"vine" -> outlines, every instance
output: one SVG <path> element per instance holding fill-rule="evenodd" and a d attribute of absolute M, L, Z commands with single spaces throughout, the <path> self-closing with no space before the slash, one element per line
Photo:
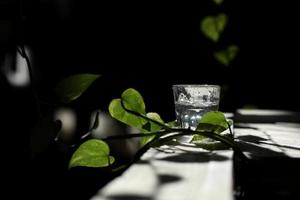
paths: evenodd
<path fill-rule="evenodd" d="M 141 94 L 137 91 L 135 89 L 129 88 L 122 93 L 121 98 L 112 100 L 109 106 L 110 115 L 116 119 L 128 125 L 139 129 L 142 133 L 111 136 L 96 140 L 97 139 L 92 139 L 85 142 L 76 150 L 71 159 L 69 165 L 70 168 L 79 166 L 90 167 L 106 167 L 111 165 L 115 161 L 109 153 L 109 147 L 104 141 L 120 139 L 128 139 L 137 137 L 141 138 L 143 146 L 137 153 L 131 163 L 137 161 L 142 154 L 150 148 L 160 146 L 166 144 L 170 141 L 175 140 L 179 137 L 186 135 L 193 135 L 193 141 L 208 138 L 218 141 L 233 149 L 242 160 L 246 160 L 247 159 L 243 153 L 234 142 L 234 138 L 232 136 L 231 124 L 227 120 L 222 112 L 210 112 L 204 115 L 199 122 L 196 130 L 184 129 L 168 125 L 169 123 L 164 123 L 163 121 L 157 113 L 146 113 L 145 104 Z M 227 135 L 220 134 L 229 129 L 231 134 Z M 202 136 L 200 138 L 196 136 Z"/>
<path fill-rule="evenodd" d="M 210 112 L 203 116 L 199 122 L 196 130 L 184 129 L 173 126 L 173 123 L 165 123 L 158 113 L 146 112 L 146 107 L 142 95 L 134 89 L 130 88 L 122 93 L 121 98 L 117 99 L 113 99 L 109 105 L 109 112 L 112 117 L 132 127 L 139 129 L 141 133 L 104 137 L 101 139 L 90 139 L 81 144 L 73 154 L 69 163 L 69 168 L 81 166 L 82 167 L 109 167 L 115 162 L 115 158 L 110 155 L 110 149 L 107 141 L 112 140 L 129 139 L 138 137 L 141 141 L 142 146 L 129 164 L 138 160 L 140 156 L 150 148 L 166 144 L 170 141 L 176 140 L 177 138 L 186 135 L 194 136 L 192 142 L 204 140 L 202 138 L 209 138 L 222 143 L 233 149 L 242 160 L 247 159 L 243 153 L 235 143 L 230 122 L 227 120 L 222 112 Z M 57 84 L 54 90 L 58 101 L 63 105 L 67 104 L 79 98 L 100 75 L 94 74 L 77 74 L 66 78 Z M 202 33 L 213 42 L 217 44 L 229 20 L 225 13 L 220 13 L 214 16 L 208 16 L 202 19 L 200 26 Z M 214 58 L 227 67 L 235 57 L 239 49 L 236 45 L 232 44 L 223 49 L 215 51 Z M 32 68 L 24 47 L 24 41 L 22 37 L 20 48 L 17 48 L 18 52 L 26 61 L 29 72 L 34 97 L 36 101 L 37 109 L 40 118 L 42 118 L 41 111 L 41 103 L 49 103 L 40 101 L 35 90 Z M 56 136 L 54 138 L 59 138 L 59 131 L 61 124 L 52 121 L 44 118 L 40 120 L 45 120 L 38 124 L 39 127 L 37 132 L 41 133 L 45 130 Z M 212 0 L 218 7 L 222 4 L 224 0 Z M 23 4 L 20 4 L 20 15 L 22 20 L 23 14 Z M 97 128 L 98 118 L 96 118 L 94 125 L 90 131 Z M 223 135 L 221 134 L 229 128 L 230 135 Z M 117 170 L 123 166 L 117 166 L 111 170 Z M 22 36 L 24 31 L 21 20 L 22 29 Z"/>

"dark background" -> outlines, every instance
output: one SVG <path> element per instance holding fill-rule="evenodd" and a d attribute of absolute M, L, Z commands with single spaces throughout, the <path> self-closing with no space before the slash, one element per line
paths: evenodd
<path fill-rule="evenodd" d="M 23 36 L 25 42 L 31 49 L 33 53 L 33 61 L 38 90 L 42 98 L 49 98 L 49 92 L 58 80 L 68 75 L 76 73 L 97 73 L 103 76 L 91 90 L 92 96 L 86 100 L 88 104 L 97 104 L 104 109 L 111 98 L 118 95 L 124 89 L 128 87 L 137 88 L 144 96 L 150 110 L 160 112 L 168 118 L 173 118 L 171 85 L 175 83 L 192 83 L 196 84 L 207 83 L 227 85 L 228 90 L 224 91 L 224 99 L 221 103 L 221 110 L 232 111 L 247 104 L 253 104 L 261 108 L 268 108 L 298 110 L 297 87 L 297 66 L 299 62 L 297 58 L 297 51 L 299 40 L 297 36 L 297 17 L 296 6 L 290 2 L 274 2 L 246 1 L 226 0 L 222 6 L 218 7 L 208 0 L 195 3 L 169 3 L 155 2 L 149 3 L 101 2 L 72 0 L 62 1 L 33 0 L 24 2 L 24 10 L 23 25 L 25 30 Z M 215 44 L 201 34 L 199 27 L 200 21 L 204 16 L 216 14 L 222 12 L 229 14 L 229 22 L 218 44 Z M 20 43 L 21 37 L 20 31 L 21 23 L 18 14 L 18 0 L 14 6 L 11 0 L 1 4 L 3 18 L 12 28 L 11 35 L 2 38 L 1 51 L 5 51 L 4 45 L 14 48 L 13 44 Z M 213 59 L 213 50 L 221 49 L 231 44 L 236 44 L 240 47 L 240 51 L 235 61 L 228 67 L 223 66 Z"/>
<path fill-rule="evenodd" d="M 4 56 L 8 54 L 14 55 L 16 46 L 25 43 L 31 50 L 37 93 L 42 100 L 54 100 L 52 90 L 57 82 L 68 75 L 79 73 L 95 73 L 103 75 L 80 99 L 70 105 L 80 114 L 82 129 L 86 128 L 88 116 L 93 109 L 106 110 L 111 99 L 119 96 L 124 89 L 132 87 L 140 91 L 144 97 L 148 111 L 159 112 L 166 121 L 174 119 L 172 90 L 171 85 L 177 83 L 208 84 L 219 84 L 223 86 L 223 98 L 220 106 L 220 110 L 233 112 L 238 108 L 251 104 L 261 108 L 299 110 L 298 84 L 299 50 L 298 12 L 295 1 L 251 1 L 225 0 L 222 6 L 218 7 L 208 0 L 197 2 L 132 2 L 65 0 L 29 0 L 23 2 L 23 15 L 20 15 L 20 0 L 0 0 L 0 61 L 3 66 Z M 9 178 L 7 184 L 14 188 L 26 183 L 30 177 L 21 178 L 30 170 L 29 155 L 30 130 L 37 119 L 35 102 L 30 87 L 15 88 L 7 82 L 1 66 L 0 78 L 1 98 L 1 119 L 5 119 L 2 125 L 3 136 L 1 141 L 4 153 L 4 168 L 12 171 L 13 178 Z M 200 21 L 204 16 L 216 14 L 222 12 L 229 14 L 229 22 L 218 44 L 213 43 L 200 33 Z M 230 44 L 237 44 L 240 50 L 234 62 L 228 67 L 223 66 L 213 59 L 214 49 L 221 49 Z M 57 172 L 55 178 L 59 177 L 60 169 L 54 162 L 64 162 L 51 157 Z M 49 165 L 49 163 L 42 161 L 42 165 Z M 49 173 L 49 169 L 40 172 Z M 49 108 L 43 108 L 46 113 Z"/>

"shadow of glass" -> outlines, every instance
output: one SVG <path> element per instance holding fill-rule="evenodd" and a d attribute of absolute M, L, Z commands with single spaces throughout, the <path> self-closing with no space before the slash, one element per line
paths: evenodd
<path fill-rule="evenodd" d="M 112 200 L 151 200 L 155 198 L 155 193 L 159 190 L 161 185 L 166 184 L 177 182 L 181 180 L 182 180 L 182 178 L 176 175 L 166 174 L 157 174 L 158 180 L 158 184 L 156 185 L 156 189 L 151 196 L 146 196 L 135 194 L 120 194 L 107 196 L 107 199 Z"/>

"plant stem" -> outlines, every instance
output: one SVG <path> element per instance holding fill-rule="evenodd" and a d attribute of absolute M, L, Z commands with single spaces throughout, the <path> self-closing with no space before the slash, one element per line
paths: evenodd
<path fill-rule="evenodd" d="M 248 160 L 247 158 L 237 145 L 234 142 L 227 138 L 220 135 L 216 134 L 212 132 L 206 132 L 194 131 L 187 129 L 177 129 L 177 131 L 178 133 L 168 136 L 159 140 L 160 143 L 164 143 L 167 141 L 171 140 L 180 136 L 188 135 L 199 134 L 207 137 L 221 142 L 232 148 L 237 154 L 241 159 L 245 161 Z"/>
<path fill-rule="evenodd" d="M 226 120 L 227 125 L 229 129 L 230 134 L 233 140 L 234 136 L 233 133 L 231 129 L 231 124 Z"/>
<path fill-rule="evenodd" d="M 169 133 L 169 131 L 157 131 L 159 132 L 143 133 L 134 133 L 121 135 L 109 136 L 105 138 L 100 138 L 103 140 L 114 140 L 125 139 L 129 139 L 139 137 L 157 136 L 161 136 L 167 134 L 165 133 Z"/>
<path fill-rule="evenodd" d="M 234 142 L 234 141 L 218 134 L 211 132 L 198 131 L 194 131 L 189 129 L 181 129 L 169 128 L 172 130 L 171 132 L 166 130 L 166 131 L 155 132 L 146 134 L 141 133 L 133 134 L 118 135 L 114 136 L 109 136 L 106 138 L 102 138 L 102 140 L 110 140 L 127 139 L 139 137 L 154 136 L 156 137 L 152 140 L 152 141 L 148 143 L 141 149 L 139 151 L 145 152 L 145 150 L 144 150 L 146 147 L 151 148 L 154 143 L 154 141 L 159 143 L 157 144 L 163 144 L 167 141 L 171 140 L 180 136 L 197 134 L 216 140 L 221 142 L 232 148 L 243 161 L 247 160 L 247 158 L 237 145 Z M 161 138 L 160 137 L 167 134 L 173 132 L 179 132 L 174 134 Z"/>
<path fill-rule="evenodd" d="M 180 133 L 173 134 L 164 138 L 160 138 L 161 135 L 157 134 L 158 133 L 153 133 L 154 136 L 155 134 L 155 138 L 144 146 L 141 150 L 145 152 L 144 148 L 148 147 L 149 148 L 153 146 L 150 146 L 156 142 L 164 143 L 164 141 L 166 141 L 185 135 L 192 135 L 197 134 L 216 140 L 221 142 L 232 148 L 243 161 L 247 161 L 248 159 L 247 158 L 241 150 L 234 142 L 233 138 L 229 139 L 221 135 L 215 133 L 211 131 L 210 132 L 204 131 L 200 131 L 188 129 L 176 128 L 172 128 L 166 125 L 148 117 L 138 112 L 127 109 L 123 103 L 121 99 L 121 104 L 124 110 L 132 114 L 152 122 L 162 127 L 163 128 L 165 128 L 168 133 L 173 132 L 178 132 Z M 121 139 L 121 137 L 124 138 L 130 138 L 137 137 L 150 136 L 151 133 L 147 134 L 134 134 L 130 137 L 131 134 L 119 136 L 111 136 L 111 138 L 116 138 Z M 229 124 L 228 122 L 228 126 L 231 136 L 233 136 L 233 134 Z"/>
<path fill-rule="evenodd" d="M 173 131 L 171 130 L 173 129 L 168 126 L 162 123 L 152 119 L 142 114 L 135 111 L 134 111 L 127 109 L 123 103 L 122 99 L 121 101 L 121 105 L 124 110 L 132 114 L 142 118 L 148 121 L 150 121 L 156 124 L 169 131 Z"/>

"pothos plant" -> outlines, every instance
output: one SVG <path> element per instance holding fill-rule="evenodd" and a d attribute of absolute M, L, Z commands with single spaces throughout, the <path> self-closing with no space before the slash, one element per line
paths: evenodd
<path fill-rule="evenodd" d="M 116 119 L 132 127 L 139 129 L 140 133 L 104 137 L 101 139 L 90 139 L 81 144 L 73 154 L 69 163 L 69 168 L 81 166 L 84 167 L 109 167 L 114 163 L 115 159 L 110 153 L 110 149 L 107 143 L 108 140 L 127 139 L 139 137 L 142 147 L 137 151 L 136 155 L 131 162 L 132 163 L 139 159 L 141 155 L 151 147 L 157 147 L 165 144 L 177 138 L 186 135 L 194 136 L 192 141 L 198 141 L 204 138 L 210 138 L 219 141 L 227 146 L 232 148 L 241 158 L 246 159 L 242 152 L 234 142 L 230 122 L 227 120 L 222 112 L 210 112 L 204 115 L 199 122 L 196 130 L 177 128 L 174 122 L 165 123 L 158 113 L 150 112 L 146 112 L 146 106 L 142 96 L 138 91 L 132 88 L 129 88 L 122 93 L 120 98 L 114 99 L 110 103 L 108 109 L 111 116 Z M 66 103 L 76 99 L 86 90 L 91 83 L 99 77 L 98 75 L 86 74 L 82 74 L 69 77 L 58 84 L 56 92 L 62 101 Z M 229 129 L 230 133 L 229 135 L 221 135 L 221 133 L 227 129 Z M 95 123 L 92 129 L 97 128 L 98 120 L 96 117 Z M 114 169 L 117 169 L 121 166 L 118 166 Z"/>
<path fill-rule="evenodd" d="M 204 115 L 199 122 L 196 130 L 177 128 L 174 122 L 165 122 L 158 113 L 150 112 L 146 112 L 146 106 L 142 96 L 136 89 L 130 88 L 122 93 L 120 98 L 112 100 L 108 107 L 110 115 L 115 119 L 140 130 L 140 133 L 131 134 L 116 136 L 111 136 L 100 139 L 90 139 L 81 144 L 73 154 L 69 163 L 69 168 L 80 166 L 85 167 L 109 167 L 115 162 L 115 158 L 110 153 L 110 149 L 107 140 L 139 138 L 142 145 L 131 162 L 135 162 L 149 148 L 167 144 L 168 142 L 185 135 L 190 135 L 193 137 L 192 142 L 196 142 L 208 138 L 218 141 L 235 151 L 242 159 L 247 159 L 234 141 L 230 121 L 227 120 L 222 112 L 210 112 Z M 80 97 L 99 76 L 94 74 L 78 74 L 66 78 L 56 85 L 55 92 L 58 97 L 60 102 L 64 104 L 70 103 Z M 228 22 L 228 16 L 222 12 L 214 16 L 208 16 L 202 19 L 200 26 L 201 32 L 209 39 L 216 44 L 218 41 Z M 233 44 L 223 49 L 215 51 L 214 55 L 215 59 L 226 66 L 234 59 L 238 51 L 238 47 Z M 59 131 L 59 124 L 52 121 L 42 119 L 34 129 L 39 129 L 35 132 L 41 132 L 40 130 L 57 134 Z M 32 78 L 32 74 L 29 59 L 23 47 L 21 53 L 26 60 L 30 73 Z M 218 7 L 222 4 L 224 0 L 212 0 Z M 228 128 L 231 134 L 225 135 L 220 134 Z M 96 118 L 95 123 L 92 129 L 97 128 L 98 119 Z M 40 103 L 37 96 L 37 104 Z M 115 169 L 119 169 L 118 165 Z"/>

